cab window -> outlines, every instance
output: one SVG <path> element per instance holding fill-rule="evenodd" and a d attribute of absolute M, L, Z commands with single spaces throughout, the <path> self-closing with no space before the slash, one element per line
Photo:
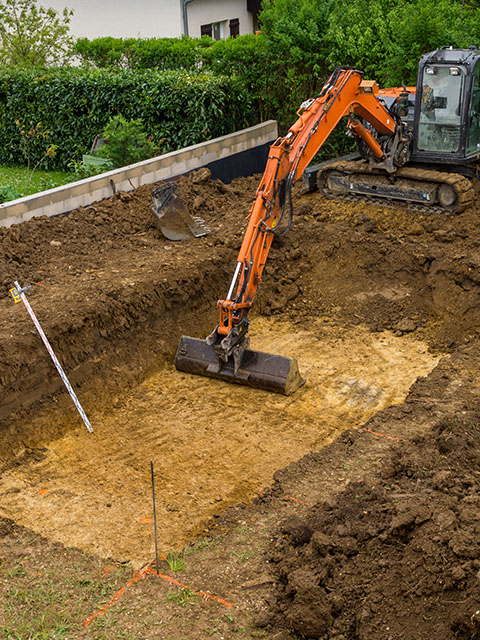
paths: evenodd
<path fill-rule="evenodd" d="M 467 118 L 469 128 L 466 147 L 466 155 L 469 155 L 480 152 L 480 59 L 475 66 L 471 100 L 469 112 Z"/>
<path fill-rule="evenodd" d="M 464 79 L 463 69 L 459 67 L 441 66 L 426 66 L 423 71 L 423 78 L 419 126 L 418 145 L 419 150 L 439 152 L 455 152 L 459 150 L 460 142 L 461 109 Z"/>

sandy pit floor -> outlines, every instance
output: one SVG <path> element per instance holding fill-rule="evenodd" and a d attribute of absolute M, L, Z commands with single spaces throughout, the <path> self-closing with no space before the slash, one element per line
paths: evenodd
<path fill-rule="evenodd" d="M 310 451 L 319 450 L 334 440 L 343 429 L 358 427 L 383 407 L 402 402 L 415 379 L 430 372 L 440 359 L 430 354 L 425 344 L 409 336 L 395 337 L 391 332 L 373 333 L 363 328 L 346 329 L 332 324 L 328 319 L 315 322 L 310 330 L 300 329 L 284 321 L 257 317 L 252 324 L 253 348 L 296 357 L 307 384 L 292 397 L 274 396 L 265 392 L 178 372 L 169 364 L 121 400 L 111 414 L 93 419 L 94 433 L 90 436 L 80 423 L 77 430 L 44 445 L 42 457 L 6 471 L 0 480 L 1 514 L 53 540 L 139 566 L 153 557 L 153 538 L 150 475 L 150 459 L 155 463 L 159 543 L 161 553 L 180 548 L 200 532 L 210 516 L 224 511 L 228 505 L 250 500 L 263 488 L 271 483 L 274 472 Z"/>

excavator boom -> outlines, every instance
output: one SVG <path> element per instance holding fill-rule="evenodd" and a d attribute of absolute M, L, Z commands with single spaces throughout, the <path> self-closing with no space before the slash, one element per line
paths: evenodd
<path fill-rule="evenodd" d="M 298 119 L 285 136 L 280 138 L 270 147 L 266 168 L 248 217 L 248 224 L 238 256 L 236 268 L 226 299 L 217 302 L 220 314 L 218 325 L 205 341 L 186 337 L 182 337 L 175 361 L 177 368 L 188 372 L 210 376 L 288 394 L 294 392 L 303 382 L 294 359 L 249 350 L 248 328 L 249 324 L 248 316 L 261 281 L 268 254 L 274 237 L 284 235 L 292 225 L 293 211 L 291 188 L 344 115 L 349 117 L 348 126 L 353 135 L 363 140 L 378 165 L 390 173 L 407 158 L 406 148 L 410 141 L 399 118 L 395 117 L 376 96 L 378 88 L 375 82 L 363 80 L 362 73 L 354 68 L 337 68 L 317 96 L 304 102 L 299 109 Z"/>

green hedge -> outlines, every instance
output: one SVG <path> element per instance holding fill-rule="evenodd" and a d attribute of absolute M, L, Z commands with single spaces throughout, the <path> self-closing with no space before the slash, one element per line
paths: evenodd
<path fill-rule="evenodd" d="M 95 135 L 101 132 L 112 115 L 121 114 L 127 119 L 142 119 L 146 131 L 156 142 L 162 141 L 163 151 L 179 149 L 252 124 L 247 115 L 257 107 L 241 80 L 204 72 L 168 71 L 133 72 L 64 68 L 62 69 L 26 70 L 0 69 L 0 164 L 23 164 L 19 125 L 42 122 L 42 130 L 50 130 L 48 142 L 58 145 L 57 155 L 41 166 L 65 170 L 72 159 L 78 160 L 90 147 Z M 40 141 L 30 158 L 34 163 L 44 151 L 45 141 Z"/>
<path fill-rule="evenodd" d="M 205 37 L 201 39 L 184 38 L 151 38 L 147 39 L 102 37 L 91 40 L 82 37 L 76 41 L 73 52 L 83 66 L 94 68 L 103 68 L 131 70 L 138 70 L 155 68 L 160 70 L 185 69 L 192 70 L 201 59 L 201 50 L 210 46 L 212 42 L 211 38 Z"/>
<path fill-rule="evenodd" d="M 480 44 L 480 5 L 472 0 L 339 0 L 263 0 L 259 19 L 262 31 L 258 36 L 246 35 L 214 42 L 211 38 L 143 39 L 127 39 L 103 38 L 91 40 L 81 39 L 76 45 L 76 54 L 81 64 L 88 66 L 139 69 L 153 68 L 194 69 L 201 65 L 218 73 L 240 76 L 261 106 L 262 116 L 278 118 L 282 132 L 295 120 L 295 112 L 302 101 L 318 92 L 334 67 L 341 65 L 356 66 L 384 87 L 415 84 L 418 62 L 421 55 L 443 45 L 467 47 L 472 44 Z"/>
<path fill-rule="evenodd" d="M 256 35 L 248 34 L 239 37 L 216 41 L 209 37 L 197 38 L 122 39 L 109 37 L 90 40 L 82 38 L 76 42 L 75 53 L 80 63 L 86 68 L 118 70 L 124 69 L 133 70 L 174 70 L 183 69 L 189 72 L 206 71 L 238 78 L 245 86 L 257 104 L 263 119 L 282 117 L 287 113 L 286 123 L 290 124 L 298 105 L 293 109 L 291 98 L 291 88 L 285 86 L 285 70 L 290 64 L 288 56 L 280 62 L 272 48 L 271 41 L 262 34 Z M 304 81 L 306 76 L 310 82 L 311 73 L 305 68 L 303 76 L 296 75 L 298 94 L 304 96 Z"/>
<path fill-rule="evenodd" d="M 319 44 L 320 35 L 311 29 L 311 20 L 302 26 L 302 34 L 295 33 L 296 38 L 306 40 L 306 31 L 311 40 L 305 50 L 292 38 L 282 34 L 267 23 L 265 33 L 244 35 L 239 37 L 216 41 L 211 38 L 130 39 L 102 38 L 91 40 L 85 38 L 77 41 L 76 54 L 82 65 L 91 68 L 129 69 L 166 68 L 201 69 L 240 80 L 256 104 L 262 121 L 271 118 L 278 120 L 280 130 L 283 134 L 296 120 L 296 111 L 305 98 L 316 94 L 328 75 L 328 66 L 321 61 L 325 55 Z M 330 137 L 317 159 L 324 159 L 349 152 L 354 146 L 349 138 L 345 138 L 345 127 L 339 127 Z M 289 17 L 299 10 L 296 6 L 289 9 Z M 291 23 L 287 20 L 283 28 L 292 29 Z"/>

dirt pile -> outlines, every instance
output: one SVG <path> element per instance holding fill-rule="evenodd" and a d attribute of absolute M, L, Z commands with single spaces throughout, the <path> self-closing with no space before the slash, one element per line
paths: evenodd
<path fill-rule="evenodd" d="M 130 256 L 143 254 L 142 249 L 164 251 L 163 245 L 170 245 L 157 232 L 151 210 L 151 197 L 152 185 L 146 185 L 129 193 L 119 192 L 110 198 L 86 207 L 82 207 L 70 213 L 52 218 L 42 217 L 8 228 L 0 227 L 0 297 L 5 297 L 14 280 L 20 278 L 31 285 L 46 282 L 73 283 L 85 272 L 122 260 L 127 252 Z M 205 216 L 218 229 L 224 228 L 221 212 L 231 213 L 230 207 L 233 196 L 238 207 L 248 203 L 252 187 L 249 179 L 240 179 L 235 186 L 224 185 L 220 180 L 210 181 L 208 173 L 197 172 L 179 180 L 179 191 L 193 214 Z M 190 243 L 190 250 L 196 252 L 194 245 Z M 229 215 L 230 224 L 234 216 Z"/>
<path fill-rule="evenodd" d="M 397 444 L 391 451 L 376 483 L 353 482 L 331 503 L 317 503 L 303 519 L 291 517 L 282 524 L 281 534 L 271 558 L 282 586 L 273 618 L 289 624 L 294 632 L 308 638 L 357 638 L 361 640 L 409 637 L 419 639 L 435 637 L 476 638 L 480 630 L 480 614 L 477 607 L 480 594 L 480 415 L 477 407 L 467 418 L 443 420 L 426 436 Z"/>
<path fill-rule="evenodd" d="M 480 240 L 478 228 L 478 211 L 475 207 L 455 218 L 414 214 L 400 208 L 374 206 L 370 204 L 326 200 L 317 194 L 299 197 L 294 226 L 288 236 L 275 244 L 266 271 L 274 279 L 273 292 L 267 291 L 270 299 L 261 312 L 285 313 L 285 302 L 292 300 L 286 311 L 291 317 L 307 319 L 312 313 L 326 313 L 344 322 L 367 325 L 373 331 L 391 330 L 400 334 L 416 331 L 434 347 L 450 349 L 479 336 L 477 313 L 480 292 Z M 295 297 L 293 283 L 298 287 L 302 295 Z"/>

